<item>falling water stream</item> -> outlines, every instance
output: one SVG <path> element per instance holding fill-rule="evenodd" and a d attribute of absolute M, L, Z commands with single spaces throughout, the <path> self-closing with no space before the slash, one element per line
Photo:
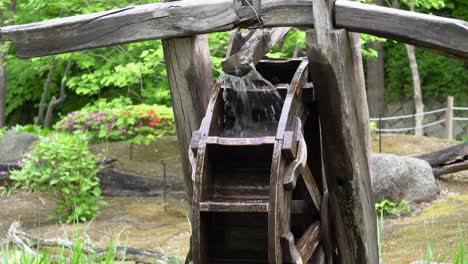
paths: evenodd
<path fill-rule="evenodd" d="M 251 64 L 252 69 L 247 75 L 240 77 L 234 75 L 230 75 L 223 72 L 219 79 L 224 88 L 223 94 L 224 106 L 224 136 L 229 137 L 239 137 L 243 138 L 252 137 L 270 136 L 274 135 L 281 113 L 283 103 L 283 99 L 272 83 L 266 79 L 258 72 L 253 64 Z"/>

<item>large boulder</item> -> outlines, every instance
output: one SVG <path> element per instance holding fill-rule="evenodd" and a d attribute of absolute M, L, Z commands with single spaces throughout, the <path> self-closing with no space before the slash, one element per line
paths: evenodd
<path fill-rule="evenodd" d="M 439 191 L 431 166 L 425 161 L 420 159 L 408 157 L 403 157 L 390 154 L 372 154 L 372 186 L 375 199 L 379 201 L 386 199 L 393 201 L 397 201 L 406 200 L 415 202 L 431 201 Z"/>
<path fill-rule="evenodd" d="M 381 201 L 385 199 L 396 201 L 401 200 L 404 196 L 404 190 L 406 190 L 409 182 L 408 177 L 404 177 L 409 174 L 408 168 L 402 158 L 396 155 L 378 154 L 372 154 L 372 188 L 376 201 Z"/>
<path fill-rule="evenodd" d="M 33 143 L 39 139 L 33 134 L 29 133 L 18 132 L 13 129 L 7 131 L 0 140 L 0 162 L 12 162 L 16 161 L 21 160 L 24 154 L 30 150 Z"/>
<path fill-rule="evenodd" d="M 403 199 L 410 201 L 417 202 L 424 202 L 432 200 L 440 190 L 433 174 L 432 168 L 429 163 L 423 160 L 416 158 L 406 157 L 402 157 L 406 164 L 408 168 L 409 173 L 408 178 L 409 183 L 408 183 Z"/>

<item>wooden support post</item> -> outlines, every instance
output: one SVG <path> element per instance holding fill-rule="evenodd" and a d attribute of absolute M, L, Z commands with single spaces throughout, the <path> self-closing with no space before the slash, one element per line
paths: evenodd
<path fill-rule="evenodd" d="M 454 97 L 452 96 L 448 96 L 447 101 L 446 120 L 445 124 L 446 132 L 447 139 L 452 140 L 453 138 L 453 113 L 454 101 Z"/>
<path fill-rule="evenodd" d="M 188 155 L 188 151 L 193 131 L 199 130 L 202 118 L 204 117 L 213 80 L 208 40 L 207 35 L 198 35 L 193 37 L 177 38 L 163 40 L 163 46 L 168 79 L 170 88 L 173 108 L 176 124 L 178 143 L 182 159 L 182 163 L 185 181 L 187 189 L 187 197 L 191 202 L 192 192 L 191 167 Z"/>
<path fill-rule="evenodd" d="M 370 167 L 370 146 L 369 117 L 366 99 L 363 69 L 360 48 L 359 36 L 349 33 L 343 29 L 338 30 L 333 28 L 333 0 L 313 0 L 312 4 L 315 29 L 307 32 L 307 46 L 311 79 L 316 88 L 319 107 L 321 125 L 323 170 L 327 183 L 329 198 L 330 221 L 329 225 L 333 227 L 334 240 L 333 251 L 337 250 L 337 263 L 356 264 L 371 264 L 378 263 L 376 228 L 376 219 L 371 188 Z M 328 255 L 335 252 L 327 252 Z"/>

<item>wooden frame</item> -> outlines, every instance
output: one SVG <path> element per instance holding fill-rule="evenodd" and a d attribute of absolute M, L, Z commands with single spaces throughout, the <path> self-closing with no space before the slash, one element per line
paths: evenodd
<path fill-rule="evenodd" d="M 191 36 L 213 32 L 227 31 L 237 27 L 312 27 L 314 23 L 311 0 L 257 0 L 253 1 L 257 10 L 253 10 L 250 6 L 243 4 L 242 0 L 213 0 L 207 1 L 184 0 L 180 1 L 141 5 L 114 10 L 22 25 L 9 26 L 1 28 L 1 38 L 15 43 L 18 56 L 24 58 L 34 57 L 121 44 L 152 39 L 162 39 Z M 337 0 L 334 4 L 333 14 L 334 24 L 338 27 L 361 33 L 366 33 L 423 47 L 445 55 L 468 60 L 468 24 L 464 21 L 428 15 L 342 0 Z"/>
<path fill-rule="evenodd" d="M 209 104 L 206 115 L 199 130 L 191 142 L 196 154 L 196 169 L 192 207 L 192 227 L 193 231 L 192 244 L 193 263 L 211 263 L 213 258 L 208 251 L 210 247 L 209 230 L 204 222 L 208 221 L 208 214 L 219 214 L 225 216 L 229 214 L 250 213 L 256 214 L 261 213 L 268 215 L 267 230 L 267 248 L 269 263 L 307 263 L 319 245 L 321 194 L 307 162 L 307 147 L 302 130 L 303 122 L 307 117 L 302 97 L 304 87 L 314 88 L 306 85 L 308 80 L 308 60 L 302 60 L 297 69 L 287 89 L 281 115 L 275 135 L 256 138 L 229 138 L 216 136 L 218 129 L 217 117 L 221 110 L 221 99 L 220 94 L 223 88 L 220 84 L 216 85 Z M 217 180 L 208 174 L 213 173 L 213 169 L 209 169 L 210 155 L 221 155 L 213 153 L 212 146 L 225 147 L 256 147 L 269 146 L 272 155 L 269 180 L 269 194 L 260 201 L 250 199 L 218 201 L 209 193 L 214 191 L 208 186 Z M 297 214 L 303 214 L 311 208 L 318 213 L 316 220 L 311 219 L 303 234 L 297 238 L 297 244 L 291 231 L 291 216 Z M 309 202 L 298 200 L 293 200 L 293 192 L 300 177 L 301 185 L 310 198 Z M 234 193 L 241 196 L 243 191 L 238 191 Z"/>

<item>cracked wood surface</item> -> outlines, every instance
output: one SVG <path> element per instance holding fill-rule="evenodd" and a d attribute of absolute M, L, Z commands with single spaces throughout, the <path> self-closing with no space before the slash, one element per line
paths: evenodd
<path fill-rule="evenodd" d="M 242 6 L 241 0 L 212 0 L 208 1 L 184 0 L 171 2 L 149 4 L 90 14 L 76 16 L 23 25 L 9 26 L 1 28 L 1 39 L 13 41 L 16 45 L 17 56 L 24 58 L 35 57 L 109 46 L 146 40 L 184 37 L 213 32 L 227 31 L 237 27 L 249 28 L 270 27 L 313 27 L 312 0 L 263 0 L 260 7 L 253 1 L 258 9 L 254 10 L 249 5 Z M 334 24 L 338 27 L 362 33 L 366 33 L 399 41 L 425 48 L 447 56 L 468 60 L 468 23 L 464 21 L 364 4 L 343 0 L 336 0 L 334 11 Z"/>
<path fill-rule="evenodd" d="M 259 26 L 257 14 L 250 6 L 237 6 L 238 0 L 213 0 L 201 2 L 196 0 L 186 0 L 182 1 L 149 4 L 130 7 L 109 11 L 57 19 L 12 27 L 5 27 L 1 29 L 1 35 L 3 39 L 13 41 L 16 45 L 17 55 L 22 58 L 27 58 L 109 46 L 132 42 L 148 40 L 190 36 L 212 32 L 227 31 L 239 26 Z M 282 0 L 269 0 L 262 2 L 262 10 L 259 14 L 263 20 L 262 25 L 266 27 L 285 26 L 292 24 L 301 24 L 311 26 L 311 17 L 307 17 L 311 4 L 309 0 L 296 0 L 292 1 Z"/>
<path fill-rule="evenodd" d="M 431 51 L 452 57 L 464 60 L 468 60 L 468 23 L 464 21 L 431 15 L 384 7 L 373 5 L 368 5 L 346 0 L 337 0 L 335 7 L 335 19 L 337 27 L 342 27 L 354 32 L 365 33 L 402 42 L 431 50 Z"/>
<path fill-rule="evenodd" d="M 163 40 L 163 47 L 172 103 L 176 124 L 178 144 L 180 150 L 185 182 L 186 183 L 188 200 L 190 201 L 192 196 L 192 168 L 188 153 L 189 148 L 193 131 L 196 131 L 199 127 L 206 110 L 207 105 L 213 78 L 210 58 L 210 54 L 207 35 L 199 35 L 194 37 L 176 38 Z"/>
<path fill-rule="evenodd" d="M 369 117 L 366 96 L 359 37 L 342 29 L 336 29 L 332 23 L 333 13 L 333 0 L 313 0 L 313 12 L 315 29 L 307 31 L 307 46 L 309 61 L 310 78 L 316 88 L 319 105 L 322 146 L 322 153 L 323 171 L 328 189 L 328 202 L 329 220 L 328 227 L 323 230 L 324 234 L 334 234 L 324 236 L 327 248 L 328 260 L 333 259 L 332 263 L 353 264 L 371 264 L 378 263 L 376 219 L 371 187 L 370 166 L 370 146 Z M 322 214 L 326 215 L 326 208 Z"/>

